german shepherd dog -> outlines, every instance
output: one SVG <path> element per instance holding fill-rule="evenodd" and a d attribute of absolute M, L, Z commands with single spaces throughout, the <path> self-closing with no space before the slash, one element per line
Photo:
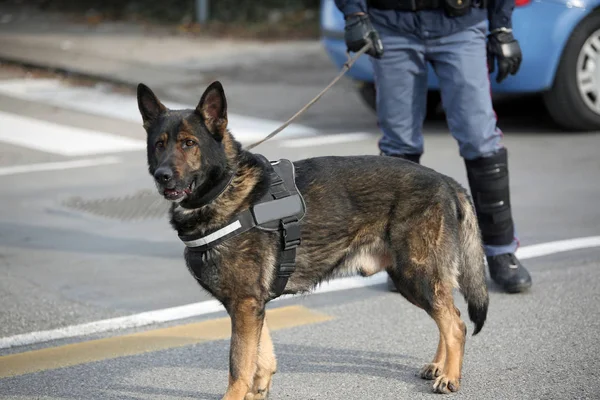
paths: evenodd
<path fill-rule="evenodd" d="M 341 275 L 369 276 L 384 270 L 391 277 L 399 292 L 411 303 L 423 309 L 435 322 L 439 330 L 439 343 L 433 360 L 420 370 L 421 378 L 433 380 L 433 392 L 448 393 L 459 390 L 466 334 L 466 326 L 453 302 L 453 289 L 459 289 L 468 304 L 469 318 L 475 325 L 473 336 L 480 331 L 485 322 L 489 300 L 485 276 L 482 240 L 471 199 L 465 189 L 451 178 L 415 163 L 398 158 L 374 156 L 320 157 L 294 162 L 297 186 L 305 201 L 306 212 L 300 224 L 302 243 L 297 249 L 295 272 L 290 276 L 284 294 L 308 292 L 322 281 Z M 170 222 L 179 235 L 198 235 L 224 227 L 239 213 L 247 209 L 268 190 L 270 177 L 258 156 L 244 149 L 228 130 L 226 99 L 222 85 L 217 81 L 208 86 L 195 109 L 171 110 L 165 107 L 147 86 L 139 83 L 137 92 L 138 104 L 147 136 L 147 156 L 149 170 L 161 195 L 171 201 Z M 188 267 L 199 284 L 223 304 L 232 321 L 229 366 L 229 384 L 223 400 L 266 399 L 277 364 L 268 327 L 265 322 L 265 308 L 276 271 L 281 242 L 278 232 L 252 229 L 219 244 L 209 250 L 216 261 L 209 264 L 190 263 L 190 251 L 186 247 L 184 255 Z M 201 200 L 225 179 L 228 183 L 208 205 Z"/>

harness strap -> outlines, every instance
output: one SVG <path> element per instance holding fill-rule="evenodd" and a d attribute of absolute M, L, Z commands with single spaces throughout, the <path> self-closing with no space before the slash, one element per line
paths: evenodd
<path fill-rule="evenodd" d="M 188 248 L 193 251 L 204 252 L 228 239 L 248 231 L 257 225 L 251 210 L 249 209 L 237 215 L 236 219 L 224 227 L 211 233 L 208 235 L 200 237 L 196 236 L 188 236 L 180 235 L 179 237 Z"/>
<path fill-rule="evenodd" d="M 270 194 L 276 199 L 278 199 L 289 195 L 290 192 L 287 189 L 284 181 L 277 173 L 272 167 L 273 166 L 269 165 L 271 170 L 270 173 L 271 183 Z"/>
<path fill-rule="evenodd" d="M 289 278 L 295 270 L 296 264 L 296 249 L 301 242 L 299 221 L 295 218 L 289 218 L 281 221 L 281 229 L 282 247 L 277 274 L 273 286 L 275 297 L 277 297 L 281 295 L 285 289 Z"/>

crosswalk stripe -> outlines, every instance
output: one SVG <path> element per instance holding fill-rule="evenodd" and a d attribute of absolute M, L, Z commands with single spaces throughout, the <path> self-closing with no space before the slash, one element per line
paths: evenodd
<path fill-rule="evenodd" d="M 0 167 L 0 176 L 5 176 L 25 173 L 38 172 L 53 171 L 89 167 L 104 165 L 115 164 L 121 162 L 121 159 L 113 156 L 106 156 L 108 157 L 81 159 L 64 161 L 32 164 L 19 165 L 4 167 Z"/>
<path fill-rule="evenodd" d="M 0 111 L 0 140 L 11 144 L 45 152 L 66 156 L 77 156 L 138 150 L 145 149 L 146 145 L 145 141 L 133 139 L 117 135 L 85 129 L 77 128 L 7 113 Z"/>
<path fill-rule="evenodd" d="M 53 105 L 68 109 L 139 124 L 141 133 L 142 123 L 135 96 L 106 91 L 98 88 L 68 86 L 55 79 L 42 79 L 36 80 L 17 79 L 13 80 L 0 81 L 0 93 L 11 97 Z M 281 122 L 268 119 L 252 117 L 228 112 L 228 128 L 239 141 L 245 144 L 261 139 L 279 126 Z M 316 136 L 318 130 L 299 124 L 290 124 L 276 139 L 299 137 Z M 165 106 L 174 109 L 187 109 L 194 108 L 197 104 L 186 104 L 164 101 Z"/>

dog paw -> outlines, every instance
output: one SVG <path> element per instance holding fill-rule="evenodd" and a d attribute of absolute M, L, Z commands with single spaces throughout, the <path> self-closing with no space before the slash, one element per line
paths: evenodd
<path fill-rule="evenodd" d="M 268 396 L 269 390 L 265 388 L 264 390 L 259 389 L 255 392 L 250 393 L 246 394 L 246 395 L 244 400 L 264 400 L 268 399 Z"/>
<path fill-rule="evenodd" d="M 443 365 L 434 363 L 429 363 L 424 366 L 420 371 L 420 377 L 423 379 L 431 380 L 435 379 L 442 374 L 443 370 Z"/>
<path fill-rule="evenodd" d="M 435 381 L 433 385 L 433 391 L 436 393 L 441 393 L 445 394 L 458 391 L 460 387 L 459 379 L 452 379 L 445 375 L 440 375 Z"/>

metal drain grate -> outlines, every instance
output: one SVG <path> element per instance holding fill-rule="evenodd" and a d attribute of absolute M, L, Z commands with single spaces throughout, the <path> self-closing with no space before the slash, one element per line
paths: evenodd
<path fill-rule="evenodd" d="M 159 196 L 156 192 L 148 190 L 143 190 L 128 196 L 113 198 L 108 198 L 89 200 L 85 200 L 80 197 L 74 197 L 64 201 L 63 205 L 69 208 L 103 217 L 118 219 L 124 221 L 139 220 L 157 218 L 162 218 L 166 216 L 170 205 L 168 201 Z"/>

